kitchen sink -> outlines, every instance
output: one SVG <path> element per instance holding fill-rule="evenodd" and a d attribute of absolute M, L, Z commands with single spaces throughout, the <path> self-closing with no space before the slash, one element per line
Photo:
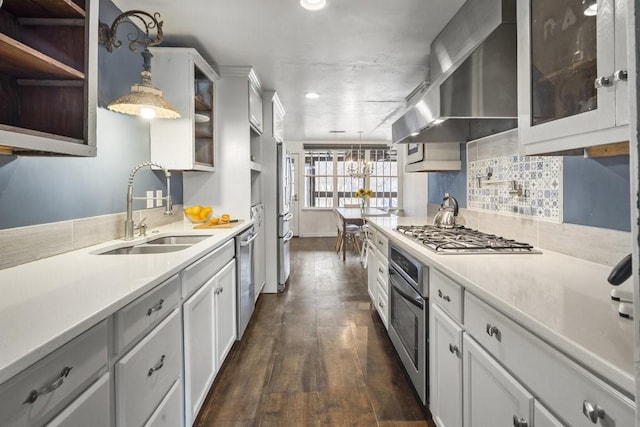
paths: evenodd
<path fill-rule="evenodd" d="M 186 244 L 189 245 L 198 243 L 212 236 L 209 235 L 177 235 L 175 236 L 170 236 L 160 237 L 153 240 L 147 242 L 147 244 L 164 245 L 174 245 L 178 244 L 182 245 Z"/>
<path fill-rule="evenodd" d="M 142 254 L 155 254 L 168 253 L 183 250 L 191 246 L 189 245 L 143 245 L 130 246 L 122 247 L 106 251 L 98 254 L 101 255 L 119 255 Z"/>

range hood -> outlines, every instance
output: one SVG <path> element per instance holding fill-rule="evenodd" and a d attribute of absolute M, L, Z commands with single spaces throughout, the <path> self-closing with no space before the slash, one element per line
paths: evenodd
<path fill-rule="evenodd" d="M 517 127 L 517 44 L 515 2 L 511 0 L 468 0 L 431 44 L 430 65 L 432 84 L 411 97 L 416 100 L 392 126 L 392 143 L 461 143 Z"/>

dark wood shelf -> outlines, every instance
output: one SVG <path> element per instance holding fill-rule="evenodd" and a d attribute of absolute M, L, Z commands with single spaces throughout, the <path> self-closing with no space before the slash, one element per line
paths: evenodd
<path fill-rule="evenodd" d="M 84 9 L 71 0 L 5 0 L 2 8 L 17 17 L 46 18 L 86 18 L 86 13 Z"/>
<path fill-rule="evenodd" d="M 0 57 L 3 59 L 0 62 L 0 72 L 19 78 L 36 79 L 64 79 L 71 80 L 76 79 L 81 80 L 86 77 L 83 73 L 48 56 L 4 34 L 0 33 Z"/>

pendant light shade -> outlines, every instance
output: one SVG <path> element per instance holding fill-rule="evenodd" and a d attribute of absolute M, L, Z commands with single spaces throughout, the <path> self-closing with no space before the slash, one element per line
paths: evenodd
<path fill-rule="evenodd" d="M 152 55 L 146 48 L 142 55 L 145 61 L 144 69 L 141 74 L 141 79 L 140 83 L 131 86 L 131 92 L 121 97 L 109 104 L 107 108 L 110 110 L 125 114 L 140 116 L 147 119 L 156 118 L 172 119 L 179 118 L 180 114 L 162 97 L 162 91 L 152 85 L 151 81 L 150 62 Z"/>

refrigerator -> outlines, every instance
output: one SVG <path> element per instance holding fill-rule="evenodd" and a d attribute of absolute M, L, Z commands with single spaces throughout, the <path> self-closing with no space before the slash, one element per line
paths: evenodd
<path fill-rule="evenodd" d="M 293 217 L 291 210 L 291 202 L 292 188 L 291 190 L 292 176 L 291 159 L 284 143 L 278 143 L 277 148 L 278 193 L 278 291 L 284 291 L 290 274 L 290 242 L 293 236 L 293 232 L 291 229 L 291 221 Z"/>

